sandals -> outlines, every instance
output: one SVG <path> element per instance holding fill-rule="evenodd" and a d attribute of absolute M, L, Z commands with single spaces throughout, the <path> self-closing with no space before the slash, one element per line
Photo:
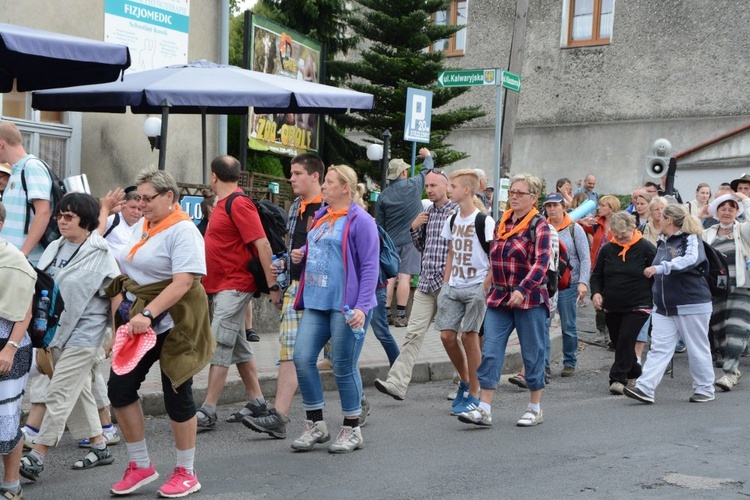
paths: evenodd
<path fill-rule="evenodd" d="M 44 465 L 32 454 L 27 454 L 20 460 L 19 472 L 21 476 L 35 483 L 44 469 Z"/>
<path fill-rule="evenodd" d="M 80 470 L 89 469 L 101 465 L 109 465 L 114 462 L 114 458 L 109 451 L 109 447 L 105 447 L 102 451 L 92 446 L 90 450 L 84 458 L 75 462 L 72 467 L 75 470 Z"/>
<path fill-rule="evenodd" d="M 527 386 L 524 375 L 520 373 L 517 374 L 509 378 L 509 383 L 510 383 L 524 389 L 527 389 Z"/>
<path fill-rule="evenodd" d="M 265 403 L 258 405 L 248 402 L 245 406 L 250 412 L 249 417 L 257 418 L 268 415 L 269 411 Z M 240 412 L 235 412 L 229 416 L 226 420 L 226 422 L 233 423 L 240 423 L 246 415 Z"/>
<path fill-rule="evenodd" d="M 0 499 L 15 500 L 23 500 L 23 490 L 19 486 L 19 492 L 15 493 L 5 488 L 0 488 Z"/>

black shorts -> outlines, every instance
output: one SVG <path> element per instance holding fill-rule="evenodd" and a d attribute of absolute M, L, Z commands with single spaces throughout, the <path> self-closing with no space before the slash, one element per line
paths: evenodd
<path fill-rule="evenodd" d="M 129 405 L 139 400 L 138 392 L 150 369 L 155 362 L 159 360 L 160 355 L 163 344 L 170 332 L 168 331 L 157 336 L 157 341 L 153 348 L 147 352 L 132 371 L 123 375 L 118 375 L 111 370 L 108 383 L 108 394 L 112 407 L 121 408 Z M 171 420 L 179 423 L 188 421 L 197 414 L 192 392 L 192 378 L 174 390 L 172 383 L 162 370 L 161 376 L 165 407 Z"/>

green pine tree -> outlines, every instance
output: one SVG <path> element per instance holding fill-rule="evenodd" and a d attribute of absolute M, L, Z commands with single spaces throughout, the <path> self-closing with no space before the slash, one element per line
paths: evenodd
<path fill-rule="evenodd" d="M 375 138 L 380 138 L 384 129 L 391 130 L 391 158 L 411 159 L 411 143 L 404 143 L 403 138 L 407 88 L 411 87 L 433 91 L 430 144 L 426 146 L 433 151 L 438 162 L 444 166 L 467 157 L 466 153 L 452 150 L 445 140 L 451 131 L 466 122 L 485 114 L 477 107 L 463 107 L 447 111 L 436 112 L 469 88 L 436 88 L 438 72 L 445 69 L 443 53 L 426 50 L 436 41 L 450 37 L 461 28 L 454 26 L 437 26 L 432 23 L 432 13 L 446 9 L 450 3 L 443 0 L 357 0 L 360 7 L 350 19 L 350 26 L 356 35 L 369 42 L 360 53 L 360 60 L 338 63 L 351 79 L 347 84 L 352 89 L 373 94 L 375 98 L 375 108 L 372 112 L 350 114 L 333 117 L 339 127 L 358 129 Z M 379 178 L 370 166 L 369 173 Z"/>

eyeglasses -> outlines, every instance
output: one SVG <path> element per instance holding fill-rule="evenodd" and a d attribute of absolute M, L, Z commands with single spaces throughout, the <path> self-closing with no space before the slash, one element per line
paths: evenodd
<path fill-rule="evenodd" d="M 509 196 L 514 197 L 520 197 L 531 194 L 530 192 L 526 192 L 514 190 L 509 190 Z"/>
<path fill-rule="evenodd" d="M 55 217 L 57 221 L 59 221 L 64 218 L 66 222 L 71 222 L 74 218 L 79 217 L 77 214 L 63 213 L 58 213 Z"/>
<path fill-rule="evenodd" d="M 166 192 L 162 192 L 152 196 L 142 195 L 137 195 L 135 199 L 140 202 L 141 200 L 145 203 L 150 203 L 156 198 L 165 194 L 166 194 Z"/>

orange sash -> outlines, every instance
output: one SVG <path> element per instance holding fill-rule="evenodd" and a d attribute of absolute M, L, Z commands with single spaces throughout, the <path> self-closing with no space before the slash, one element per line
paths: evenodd
<path fill-rule="evenodd" d="M 520 233 L 527 229 L 533 217 L 539 213 L 537 209 L 534 206 L 529 213 L 519 222 L 515 226 L 510 232 L 506 232 L 506 222 L 511 217 L 513 212 L 510 210 L 505 211 L 503 215 L 497 231 L 497 238 L 504 241 L 512 236 Z"/>
<path fill-rule="evenodd" d="M 559 232 L 563 230 L 573 223 L 573 221 L 570 217 L 568 213 L 564 213 L 563 217 L 563 221 L 558 225 L 553 226 L 557 229 L 555 230 Z"/>
<path fill-rule="evenodd" d="M 321 225 L 325 221 L 330 220 L 330 227 L 332 227 L 337 219 L 344 217 L 348 214 L 349 207 L 342 209 L 338 210 L 334 210 L 329 206 L 327 209 L 327 213 L 324 215 L 314 224 L 313 229 L 314 229 Z"/>
<path fill-rule="evenodd" d="M 642 234 L 639 230 L 635 230 L 631 239 L 627 244 L 623 245 L 617 242 L 614 236 L 610 239 L 610 243 L 614 243 L 623 247 L 623 250 L 617 255 L 622 257 L 624 263 L 626 259 L 626 254 L 629 249 L 635 244 L 642 239 Z"/>
<path fill-rule="evenodd" d="M 304 199 L 301 200 L 300 207 L 298 211 L 298 213 L 300 217 L 304 214 L 306 210 L 308 205 L 322 203 L 322 194 L 318 194 L 316 197 L 309 201 L 305 201 Z"/>
<path fill-rule="evenodd" d="M 151 227 L 150 221 L 146 220 L 144 222 L 142 237 L 131 249 L 126 258 L 127 260 L 131 261 L 138 250 L 147 242 L 149 238 L 165 230 L 179 222 L 186 220 L 191 220 L 190 216 L 182 210 L 180 204 L 173 204 L 173 212 L 160 222 L 153 227 Z"/>

